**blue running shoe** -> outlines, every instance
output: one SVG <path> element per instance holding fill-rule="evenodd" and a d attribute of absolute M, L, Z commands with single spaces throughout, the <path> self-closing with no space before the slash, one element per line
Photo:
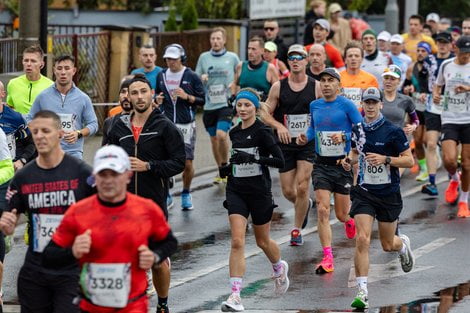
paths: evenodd
<path fill-rule="evenodd" d="M 423 185 L 422 188 L 421 192 L 425 194 L 427 194 L 433 196 L 438 196 L 438 190 L 436 185 L 432 184 L 425 184 L 427 185 Z"/>
<path fill-rule="evenodd" d="M 173 206 L 174 205 L 174 201 L 172 195 L 169 193 L 168 193 L 166 202 L 167 204 L 167 210 L 171 209 Z"/>
<path fill-rule="evenodd" d="M 299 246 L 303 245 L 303 239 L 301 233 L 298 229 L 294 229 L 291 231 L 291 235 L 290 246 Z"/>
<path fill-rule="evenodd" d="M 181 196 L 182 206 L 182 210 L 185 211 L 193 210 L 192 199 L 192 197 L 190 193 L 182 193 Z"/>

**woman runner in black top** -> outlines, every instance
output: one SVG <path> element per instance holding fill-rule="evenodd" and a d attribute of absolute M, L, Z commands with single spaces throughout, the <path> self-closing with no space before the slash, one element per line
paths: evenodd
<path fill-rule="evenodd" d="M 289 286 L 288 271 L 288 264 L 281 259 L 279 245 L 269 237 L 270 224 L 274 207 L 275 207 L 271 191 L 271 181 L 268 166 L 280 168 L 284 166 L 284 160 L 280 149 L 270 128 L 256 118 L 256 114 L 260 107 L 260 102 L 256 91 L 250 88 L 240 90 L 236 98 L 236 110 L 241 122 L 231 130 L 229 134 L 232 145 L 232 154 L 229 165 L 221 169 L 221 178 L 229 175 L 227 184 L 225 205 L 228 210 L 232 238 L 229 263 L 230 275 L 231 294 L 227 300 L 222 303 L 221 311 L 226 312 L 239 312 L 244 310 L 240 297 L 242 286 L 242 278 L 245 272 L 244 245 L 247 220 L 251 213 L 254 231 L 257 244 L 264 252 L 272 264 L 276 295 L 280 295 L 286 292 Z"/>

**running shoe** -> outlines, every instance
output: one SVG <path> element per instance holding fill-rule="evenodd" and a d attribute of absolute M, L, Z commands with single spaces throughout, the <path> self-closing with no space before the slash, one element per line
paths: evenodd
<path fill-rule="evenodd" d="M 157 304 L 157 308 L 156 313 L 169 313 L 169 309 L 167 304 L 161 305 L 162 304 Z"/>
<path fill-rule="evenodd" d="M 462 201 L 458 203 L 458 211 L 457 216 L 463 218 L 470 217 L 470 212 L 468 207 L 468 203 Z"/>
<path fill-rule="evenodd" d="M 146 271 L 147 281 L 147 286 L 146 293 L 148 297 L 150 297 L 156 294 L 156 290 L 153 283 L 152 275 L 152 271 L 150 269 Z"/>
<path fill-rule="evenodd" d="M 275 286 L 275 294 L 279 296 L 283 294 L 288 290 L 290 282 L 289 283 L 288 273 L 289 267 L 287 262 L 282 260 L 281 262 L 282 268 L 282 269 L 281 273 L 277 276 L 274 275 L 272 276 L 274 280 Z"/>
<path fill-rule="evenodd" d="M 226 301 L 222 302 L 221 309 L 222 312 L 240 312 L 244 311 L 244 308 L 241 302 L 241 299 L 239 295 L 232 293 L 228 298 Z"/>
<path fill-rule="evenodd" d="M 410 170 L 410 171 L 412 174 L 416 174 L 418 173 L 420 168 L 419 169 L 419 165 L 416 161 L 413 166 Z"/>
<path fill-rule="evenodd" d="M 322 260 L 316 267 L 316 274 L 322 274 L 329 273 L 334 271 L 334 260 L 332 256 L 324 256 Z"/>
<path fill-rule="evenodd" d="M 429 183 L 427 184 L 422 186 L 421 192 L 425 194 L 427 194 L 433 196 L 437 196 L 438 194 L 438 190 L 436 185 L 434 184 L 429 184 Z"/>
<path fill-rule="evenodd" d="M 291 232 L 291 236 L 290 245 L 293 246 L 299 246 L 303 245 L 303 239 L 301 233 L 298 229 L 293 229 Z"/>
<path fill-rule="evenodd" d="M 421 170 L 416 178 L 415 177 L 416 181 L 418 181 L 423 182 L 428 180 L 429 179 L 429 175 L 427 171 L 428 170 Z"/>
<path fill-rule="evenodd" d="M 353 218 L 350 218 L 346 223 L 345 221 L 344 225 L 346 236 L 349 239 L 354 239 L 356 235 L 356 233 L 355 222 Z"/>
<path fill-rule="evenodd" d="M 182 193 L 181 196 L 182 209 L 185 211 L 193 210 L 192 199 L 192 197 L 190 193 Z"/>
<path fill-rule="evenodd" d="M 222 178 L 218 175 L 214 177 L 213 184 L 220 184 L 222 182 Z"/>
<path fill-rule="evenodd" d="M 360 289 L 356 296 L 353 300 L 351 304 L 351 307 L 358 309 L 367 309 L 368 307 L 368 298 L 366 292 L 362 289 Z"/>
<path fill-rule="evenodd" d="M 457 181 L 451 180 L 445 192 L 445 198 L 446 202 L 450 204 L 454 204 L 457 200 L 459 192 L 458 193 L 459 187 L 459 181 Z"/>
<path fill-rule="evenodd" d="M 166 201 L 167 205 L 167 210 L 171 209 L 173 207 L 174 203 L 174 201 L 172 195 L 169 193 L 168 193 Z"/>
<path fill-rule="evenodd" d="M 312 199 L 310 197 L 308 200 L 308 206 L 305 218 L 304 219 L 303 223 L 301 228 L 304 229 L 306 226 L 308 222 L 308 217 L 309 213 L 312 208 L 314 203 Z"/>
<path fill-rule="evenodd" d="M 400 263 L 401 263 L 402 270 L 406 273 L 411 271 L 414 265 L 414 257 L 413 253 L 411 249 L 410 241 L 409 237 L 403 234 L 399 236 L 402 240 L 404 245 L 405 245 L 406 251 L 404 254 L 399 254 Z"/>

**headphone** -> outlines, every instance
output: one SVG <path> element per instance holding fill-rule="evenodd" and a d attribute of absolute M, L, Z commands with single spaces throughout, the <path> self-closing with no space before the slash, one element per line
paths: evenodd
<path fill-rule="evenodd" d="M 184 48 L 179 44 L 173 43 L 175 44 L 172 44 L 165 46 L 164 51 L 164 55 L 166 51 L 166 50 L 171 47 L 175 47 L 180 51 L 181 59 L 182 63 L 185 63 L 187 60 L 187 56 Z"/>

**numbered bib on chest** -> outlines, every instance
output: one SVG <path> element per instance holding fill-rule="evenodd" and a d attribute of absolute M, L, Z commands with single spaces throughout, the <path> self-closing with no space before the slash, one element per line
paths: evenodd
<path fill-rule="evenodd" d="M 342 135 L 342 132 L 328 131 L 321 131 L 317 132 L 317 136 L 319 151 L 320 156 L 331 157 L 337 156 L 341 156 L 345 154 L 345 144 L 346 143 L 342 142 L 338 144 L 334 143 L 331 137 L 333 135 L 338 134 Z"/>
<path fill-rule="evenodd" d="M 42 253 L 49 242 L 52 236 L 56 230 L 63 218 L 63 215 L 57 214 L 33 214 L 32 217 L 33 232 L 34 236 L 33 241 L 33 250 L 36 252 Z"/>
<path fill-rule="evenodd" d="M 114 308 L 123 308 L 127 305 L 129 297 L 131 284 L 131 263 L 87 263 L 83 265 L 80 280 L 80 285 L 85 296 L 95 305 Z"/>
<path fill-rule="evenodd" d="M 426 107 L 426 101 L 421 101 L 420 97 L 420 93 L 416 93 L 416 92 L 412 94 L 412 98 L 415 105 L 415 109 L 418 111 L 424 111 Z"/>
<path fill-rule="evenodd" d="M 306 133 L 308 128 L 310 124 L 310 114 L 290 114 L 284 116 L 285 125 L 289 132 L 290 136 L 294 138 L 298 137 L 302 134 Z"/>
<path fill-rule="evenodd" d="M 379 165 L 372 165 L 363 159 L 363 168 L 364 172 L 363 181 L 365 184 L 378 185 L 383 184 L 387 184 L 391 183 L 391 179 L 390 174 L 389 167 L 383 164 Z"/>
<path fill-rule="evenodd" d="M 262 167 L 260 164 L 254 163 L 248 163 L 244 164 L 234 164 L 232 168 L 234 178 L 235 177 L 250 177 L 262 175 Z M 257 147 L 253 147 L 249 148 L 238 148 L 236 149 L 256 156 L 259 156 L 259 152 Z"/>
<path fill-rule="evenodd" d="M 74 122 L 73 114 L 70 114 L 58 113 L 59 116 L 61 121 L 63 131 L 73 131 L 74 129 L 73 121 Z"/>
<path fill-rule="evenodd" d="M 360 88 L 353 88 L 345 87 L 347 88 L 343 88 L 343 95 L 350 100 L 355 103 L 357 108 L 360 108 L 361 106 L 360 101 L 361 103 L 362 89 Z"/>
<path fill-rule="evenodd" d="M 446 95 L 445 108 L 449 111 L 455 113 L 463 113 L 468 111 L 467 100 L 467 92 L 461 93 L 456 93 L 455 88 L 459 85 L 466 85 L 465 80 L 460 78 L 452 78 L 447 82 L 446 87 Z"/>
<path fill-rule="evenodd" d="M 218 85 L 213 85 L 209 86 L 209 101 L 214 104 L 217 103 L 226 103 L 227 101 L 227 95 L 225 86 L 222 84 L 216 84 Z"/>
<path fill-rule="evenodd" d="M 186 144 L 191 144 L 191 140 L 193 135 L 194 128 L 194 124 L 192 121 L 191 123 L 185 124 L 181 124 L 177 123 L 175 124 L 178 129 L 182 132 L 185 145 Z"/>
<path fill-rule="evenodd" d="M 16 143 L 14 133 L 6 135 L 6 139 L 9 151 L 12 159 L 14 159 L 16 156 Z"/>

